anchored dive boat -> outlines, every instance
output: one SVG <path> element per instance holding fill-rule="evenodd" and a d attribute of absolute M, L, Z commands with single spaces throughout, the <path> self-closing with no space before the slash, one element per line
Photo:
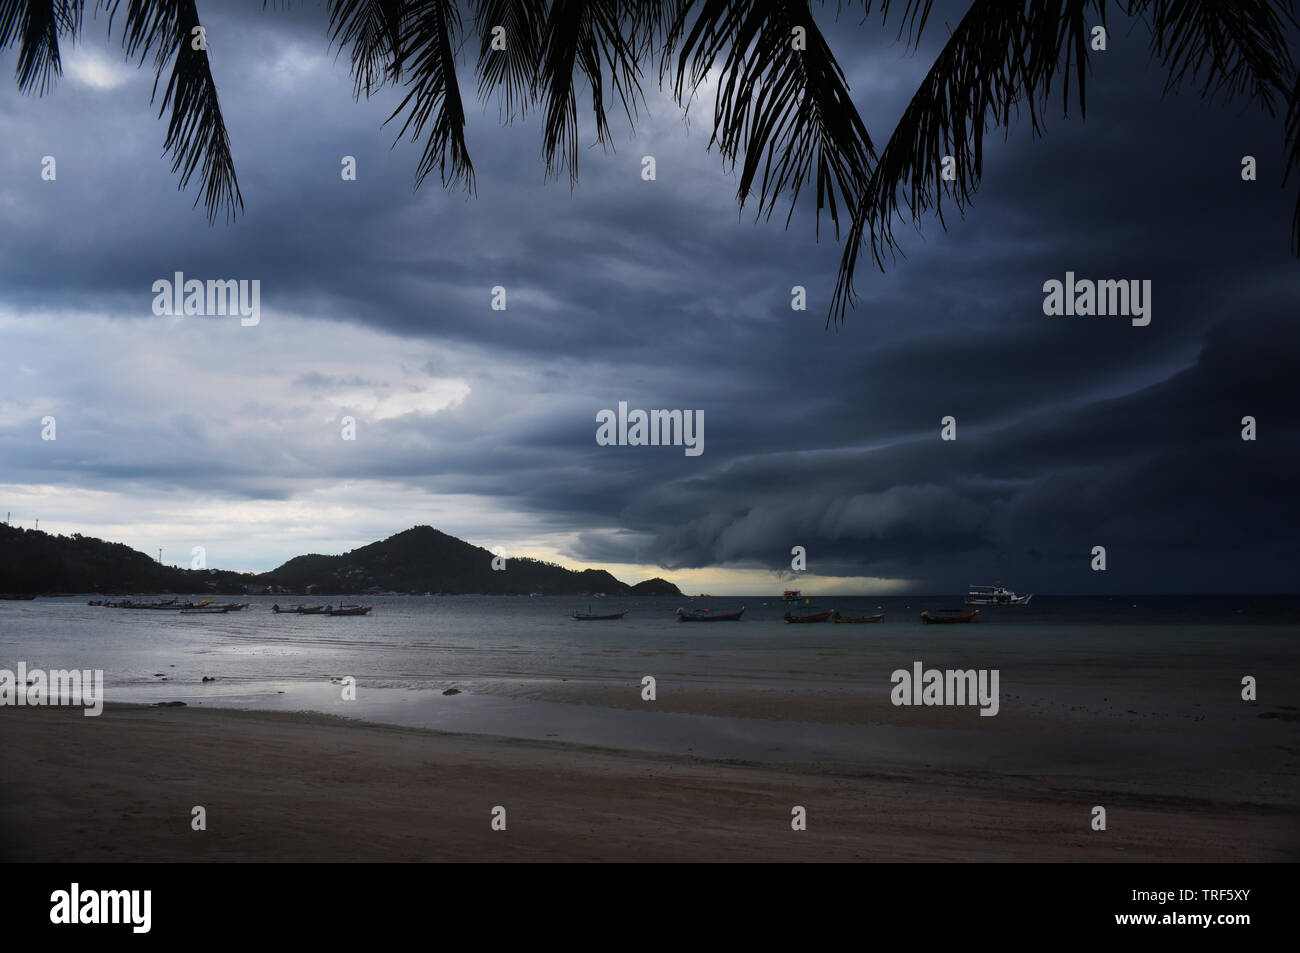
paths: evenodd
<path fill-rule="evenodd" d="M 1032 593 L 1026 596 L 1020 596 L 997 583 L 993 586 L 983 586 L 971 585 L 965 601 L 965 605 L 985 606 L 1028 605 L 1033 597 Z"/>

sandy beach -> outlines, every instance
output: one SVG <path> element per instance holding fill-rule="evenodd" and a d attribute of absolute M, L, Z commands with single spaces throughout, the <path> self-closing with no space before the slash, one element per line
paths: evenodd
<path fill-rule="evenodd" d="M 1149 772 L 1138 778 L 1077 777 L 940 770 L 881 770 L 855 765 L 757 764 L 379 725 L 316 714 L 111 705 L 96 719 L 67 708 L 5 709 L 0 715 L 0 850 L 8 861 L 1291 861 L 1300 859 L 1300 808 L 1293 794 L 1298 749 L 1293 745 L 1247 777 L 1238 769 Z M 1106 805 L 1108 830 L 1090 830 L 1091 808 Z M 191 808 L 206 808 L 207 831 L 191 831 Z M 807 830 L 791 830 L 793 806 L 807 808 Z M 506 831 L 491 830 L 491 811 L 506 807 Z"/>

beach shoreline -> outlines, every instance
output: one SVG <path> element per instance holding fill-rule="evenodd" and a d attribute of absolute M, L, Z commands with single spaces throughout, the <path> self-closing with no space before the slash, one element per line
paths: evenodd
<path fill-rule="evenodd" d="M 354 721 L 327 714 L 111 704 L 95 719 L 69 708 L 0 709 L 0 860 L 17 861 L 1293 861 L 1300 858 L 1300 809 L 1294 797 L 1294 774 L 1278 765 L 1244 782 L 1236 771 L 1195 768 L 1148 772 L 1140 777 L 1071 776 L 722 760 Z M 1090 829 L 1094 805 L 1107 806 L 1108 830 Z M 807 830 L 791 830 L 792 809 L 807 810 Z M 195 806 L 206 810 L 207 830 L 190 829 Z M 506 830 L 491 829 L 495 807 L 506 808 Z"/>

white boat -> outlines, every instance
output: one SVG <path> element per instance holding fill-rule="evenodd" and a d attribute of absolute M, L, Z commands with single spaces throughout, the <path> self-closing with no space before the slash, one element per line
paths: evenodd
<path fill-rule="evenodd" d="M 1028 605 L 1034 594 L 1020 596 L 998 583 L 992 586 L 983 586 L 971 585 L 965 601 L 965 605 L 985 606 Z"/>

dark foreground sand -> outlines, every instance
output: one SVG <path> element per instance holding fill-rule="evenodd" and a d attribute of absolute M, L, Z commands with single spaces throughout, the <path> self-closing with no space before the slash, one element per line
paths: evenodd
<path fill-rule="evenodd" d="M 1205 776 L 1146 776 L 1140 780 L 881 770 L 852 766 L 758 765 L 344 722 L 321 715 L 112 706 L 96 719 L 67 708 L 0 710 L 0 860 L 360 861 L 496 860 L 887 861 L 1279 861 L 1300 859 L 1300 807 L 1278 787 L 1243 796 L 1240 784 L 1217 785 Z M 1093 804 L 1108 806 L 1108 831 L 1095 833 L 1088 825 Z M 499 804 L 507 809 L 507 831 L 490 829 L 491 810 Z M 808 830 L 791 831 L 792 806 L 807 808 Z M 191 808 L 207 809 L 207 831 L 191 831 Z"/>

